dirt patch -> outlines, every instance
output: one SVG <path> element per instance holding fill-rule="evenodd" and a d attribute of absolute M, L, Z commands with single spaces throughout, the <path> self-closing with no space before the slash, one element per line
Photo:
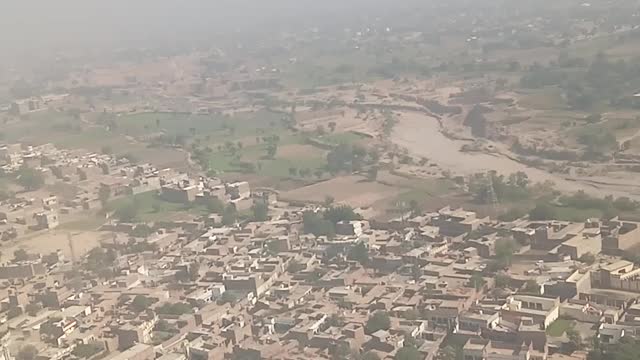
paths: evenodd
<path fill-rule="evenodd" d="M 354 176 L 344 176 L 325 181 L 290 191 L 282 193 L 280 198 L 284 200 L 297 201 L 323 202 L 327 196 L 333 197 L 336 203 L 340 203 L 347 204 L 354 207 L 368 207 L 381 200 L 394 197 L 401 193 L 402 189 L 386 185 L 376 182 L 371 182 L 362 177 L 353 175 Z"/>
<path fill-rule="evenodd" d="M 91 231 L 83 232 L 76 232 L 68 230 L 51 230 L 53 231 L 35 233 L 18 239 L 18 240 L 7 244 L 3 244 L 3 253 L 11 256 L 17 249 L 24 249 L 28 252 L 46 254 L 60 250 L 65 256 L 70 257 L 72 252 L 69 243 L 69 234 L 71 237 L 75 256 L 79 258 L 92 249 L 100 245 L 100 242 L 108 239 L 112 237 L 111 233 Z"/>

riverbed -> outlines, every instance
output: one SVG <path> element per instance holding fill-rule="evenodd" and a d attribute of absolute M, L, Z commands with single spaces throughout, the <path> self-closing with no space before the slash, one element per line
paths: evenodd
<path fill-rule="evenodd" d="M 452 139 L 443 134 L 437 120 L 423 113 L 417 112 L 403 112 L 400 116 L 392 134 L 392 141 L 398 145 L 407 149 L 411 155 L 424 157 L 437 164 L 444 170 L 448 170 L 455 175 L 466 175 L 493 170 L 505 175 L 520 171 L 525 172 L 531 181 L 536 182 L 553 181 L 556 189 L 563 192 L 573 192 L 582 190 L 594 196 L 603 197 L 607 195 L 624 196 L 640 200 L 640 186 L 617 181 L 613 179 L 599 177 L 597 183 L 588 178 L 570 178 L 528 166 L 500 153 L 470 152 L 461 151 L 462 146 L 471 142 Z"/>

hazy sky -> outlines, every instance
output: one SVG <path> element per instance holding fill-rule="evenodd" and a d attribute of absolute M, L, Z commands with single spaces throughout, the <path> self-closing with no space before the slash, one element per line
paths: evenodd
<path fill-rule="evenodd" d="M 338 14 L 359 14 L 361 10 L 387 6 L 401 7 L 417 1 L 413 0 L 390 1 L 385 0 L 176 0 L 2 0 L 3 6 L 0 12 L 0 41 L 14 50 L 38 48 L 43 46 L 59 48 L 77 44 L 133 44 L 151 39 L 157 40 L 177 38 L 185 39 L 191 36 L 204 36 L 215 31 L 256 28 L 266 31 L 272 26 L 295 20 L 307 23 L 311 26 L 325 18 L 330 18 Z"/>

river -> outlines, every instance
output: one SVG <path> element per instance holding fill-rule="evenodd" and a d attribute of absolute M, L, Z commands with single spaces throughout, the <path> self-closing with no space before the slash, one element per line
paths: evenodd
<path fill-rule="evenodd" d="M 437 164 L 444 170 L 448 170 L 455 175 L 467 175 L 494 170 L 501 174 L 508 174 L 519 171 L 525 172 L 531 181 L 536 182 L 552 181 L 556 189 L 563 192 L 573 192 L 582 190 L 594 196 L 602 197 L 607 195 L 624 196 L 640 200 L 640 186 L 617 181 L 614 179 L 600 178 L 596 181 L 585 178 L 570 178 L 531 167 L 503 155 L 478 152 L 462 152 L 461 148 L 467 141 L 451 139 L 444 135 L 437 120 L 423 113 L 417 112 L 403 112 L 392 134 L 392 141 L 398 145 L 407 149 L 412 155 L 424 157 Z"/>

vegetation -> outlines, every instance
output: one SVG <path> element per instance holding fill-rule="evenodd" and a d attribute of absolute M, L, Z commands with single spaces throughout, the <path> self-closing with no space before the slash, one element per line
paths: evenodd
<path fill-rule="evenodd" d="M 30 191 L 38 190 L 43 187 L 45 183 L 45 179 L 43 173 L 35 169 L 30 168 L 26 167 L 22 167 L 17 173 L 16 180 L 18 184 L 22 186 L 26 189 Z"/>
<path fill-rule="evenodd" d="M 84 359 L 90 358 L 95 355 L 105 350 L 104 349 L 103 345 L 97 342 L 93 342 L 88 344 L 80 344 L 76 346 L 72 352 L 73 355 L 80 358 L 86 358 Z"/>
<path fill-rule="evenodd" d="M 383 311 L 377 311 L 372 315 L 370 316 L 366 323 L 365 328 L 368 334 L 371 334 L 379 330 L 388 330 L 391 325 L 390 318 L 387 312 Z"/>
<path fill-rule="evenodd" d="M 361 216 L 356 213 L 350 206 L 337 206 L 335 207 L 331 207 L 321 213 L 319 213 L 308 211 L 303 214 L 303 224 L 305 233 L 310 233 L 319 236 L 326 236 L 331 237 L 335 235 L 335 228 L 337 223 L 341 221 L 349 221 L 361 219 Z"/>
<path fill-rule="evenodd" d="M 396 354 L 394 358 L 394 360 L 418 360 L 422 359 L 422 356 L 418 350 L 415 346 L 404 346 L 396 352 Z"/>
<path fill-rule="evenodd" d="M 165 303 L 155 309 L 158 314 L 179 316 L 193 312 L 192 306 L 186 303 L 176 302 L 178 303 Z"/>
<path fill-rule="evenodd" d="M 131 310 L 135 311 L 133 312 L 139 313 L 144 311 L 150 308 L 153 304 L 157 302 L 157 300 L 150 298 L 147 297 L 143 295 L 137 295 L 132 301 L 130 305 Z"/>
<path fill-rule="evenodd" d="M 367 246 L 364 242 L 357 242 L 359 243 L 352 247 L 348 255 L 349 259 L 356 261 L 365 266 L 369 263 L 369 250 Z"/>
<path fill-rule="evenodd" d="M 263 221 L 267 221 L 268 219 L 269 205 L 265 202 L 259 202 L 255 204 L 254 204 L 251 210 L 252 210 L 252 220 L 261 222 Z"/>
<path fill-rule="evenodd" d="M 24 346 L 20 348 L 20 349 L 16 355 L 16 360 L 35 360 L 37 356 L 38 352 L 37 348 L 35 346 L 31 345 L 24 345 Z"/>

